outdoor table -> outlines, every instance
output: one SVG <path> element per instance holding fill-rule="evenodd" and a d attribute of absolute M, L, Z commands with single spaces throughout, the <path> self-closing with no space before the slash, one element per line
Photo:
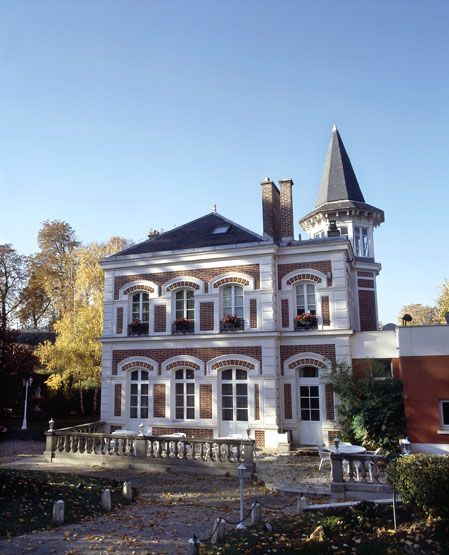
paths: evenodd
<path fill-rule="evenodd" d="M 347 454 L 362 454 L 366 452 L 366 448 L 361 446 L 353 445 L 349 446 L 339 446 L 338 453 Z M 330 446 L 326 448 L 328 449 L 327 450 L 333 453 L 334 453 L 338 452 L 335 446 Z"/>

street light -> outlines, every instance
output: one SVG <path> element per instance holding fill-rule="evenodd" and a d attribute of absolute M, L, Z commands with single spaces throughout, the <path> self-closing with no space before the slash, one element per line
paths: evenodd
<path fill-rule="evenodd" d="M 244 529 L 245 527 L 244 523 L 243 522 L 244 519 L 243 514 L 243 491 L 244 471 L 246 470 L 246 466 L 242 463 L 236 468 L 239 472 L 240 488 L 240 521 L 238 525 L 237 523 L 237 528 L 240 529 Z"/>
<path fill-rule="evenodd" d="M 411 454 L 411 452 L 410 448 L 411 444 L 407 437 L 404 439 L 400 439 L 399 441 L 402 455 L 406 456 Z"/>
<path fill-rule="evenodd" d="M 23 384 L 25 388 L 25 399 L 24 412 L 24 416 L 21 430 L 27 430 L 27 406 L 28 392 L 28 388 L 31 387 L 32 381 L 33 381 L 32 377 L 31 377 L 27 379 L 23 379 Z"/>

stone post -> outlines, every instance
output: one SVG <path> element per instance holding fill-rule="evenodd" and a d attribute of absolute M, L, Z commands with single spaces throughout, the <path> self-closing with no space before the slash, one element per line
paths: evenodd
<path fill-rule="evenodd" d="M 194 535 L 193 537 L 189 539 L 189 542 L 187 551 L 187 555 L 200 555 L 200 542 L 198 538 Z"/>
<path fill-rule="evenodd" d="M 339 483 L 343 482 L 343 455 L 339 453 L 331 453 L 332 476 L 332 481 L 335 482 L 339 482 Z"/>
<path fill-rule="evenodd" d="M 214 531 L 211 538 L 211 543 L 217 544 L 222 542 L 224 538 L 225 532 L 225 522 L 222 518 L 217 518 L 215 521 L 214 527 Z"/>
<path fill-rule="evenodd" d="M 251 514 L 251 524 L 255 524 L 261 521 L 261 506 L 259 503 L 255 502 L 252 507 Z"/>
<path fill-rule="evenodd" d="M 255 440 L 244 440 L 246 441 L 242 442 L 244 446 L 244 463 L 247 468 L 253 468 L 254 464 L 255 442 Z"/>
<path fill-rule="evenodd" d="M 146 454 L 146 439 L 143 437 L 137 437 L 135 440 L 135 454 L 136 458 L 139 458 L 144 459 Z"/>
<path fill-rule="evenodd" d="M 53 521 L 57 523 L 58 524 L 63 524 L 64 522 L 64 502 L 63 500 L 59 500 L 54 502 L 53 509 L 53 513 L 52 517 Z"/>
<path fill-rule="evenodd" d="M 110 489 L 106 489 L 102 491 L 101 496 L 101 507 L 105 510 L 110 512 L 112 507 L 111 502 L 111 494 Z"/>
<path fill-rule="evenodd" d="M 54 457 L 54 454 L 56 446 L 56 436 L 54 430 L 45 432 L 46 440 L 46 446 L 45 450 L 47 454 L 50 458 L 50 463 Z"/>
<path fill-rule="evenodd" d="M 126 499 L 131 500 L 132 500 L 132 483 L 129 481 L 127 481 L 123 483 L 123 495 Z"/>
<path fill-rule="evenodd" d="M 307 499 L 303 496 L 302 496 L 298 498 L 297 505 L 297 514 L 302 514 L 304 513 L 304 509 L 307 505 Z"/>

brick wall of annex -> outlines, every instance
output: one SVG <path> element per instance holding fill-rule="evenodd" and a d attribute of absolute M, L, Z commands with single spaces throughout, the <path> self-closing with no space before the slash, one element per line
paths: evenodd
<path fill-rule="evenodd" d="M 200 419 L 210 419 L 213 417 L 212 412 L 213 399 L 212 396 L 212 384 L 200 384 Z"/>
<path fill-rule="evenodd" d="M 153 397 L 154 401 L 153 412 L 153 417 L 158 417 L 165 418 L 166 414 L 165 408 L 165 404 L 166 388 L 165 384 L 154 384 Z"/>
<path fill-rule="evenodd" d="M 204 362 L 208 361 L 215 357 L 222 355 L 235 355 L 240 354 L 249 356 L 256 359 L 260 362 L 262 372 L 262 348 L 257 345 L 252 347 L 208 347 L 186 348 L 154 349 L 140 349 L 118 350 L 113 350 L 112 371 L 112 375 L 117 375 L 117 365 L 126 358 L 133 357 L 147 357 L 157 361 L 159 366 L 158 373 L 160 373 L 160 364 L 171 357 L 183 355 L 189 355 L 198 358 Z"/>
<path fill-rule="evenodd" d="M 116 333 L 121 334 L 123 333 L 123 309 L 124 308 L 121 307 L 117 308 L 116 319 Z"/>
<path fill-rule="evenodd" d="M 288 328 L 290 323 L 289 320 L 289 303 L 288 299 L 282 299 L 281 302 L 281 315 L 282 327 L 284 328 Z"/>
<path fill-rule="evenodd" d="M 327 325 L 326 326 L 330 325 L 330 310 L 329 297 L 324 295 L 321 299 L 322 309 L 322 315 L 323 325 Z"/>
<path fill-rule="evenodd" d="M 214 330 L 214 302 L 200 302 L 200 331 L 210 331 Z"/>
<path fill-rule="evenodd" d="M 255 299 L 250 299 L 250 328 L 257 328 L 258 323 L 257 322 L 257 300 Z"/>
<path fill-rule="evenodd" d="M 376 308 L 375 295 L 375 291 L 363 290 L 358 291 L 359 304 L 360 326 L 360 331 L 373 331 L 377 330 Z"/>
<path fill-rule="evenodd" d="M 120 384 L 115 384 L 114 389 L 114 416 L 121 416 L 121 403 L 122 385 Z"/>
<path fill-rule="evenodd" d="M 285 373 L 284 372 L 284 362 L 292 356 L 303 353 L 308 352 L 318 354 L 330 360 L 334 365 L 336 361 L 335 346 L 334 344 L 324 344 L 320 345 L 280 345 L 281 370 L 281 374 Z"/>
<path fill-rule="evenodd" d="M 291 384 L 287 383 L 289 384 L 284 384 L 284 418 L 287 419 L 291 419 L 293 418 L 292 414 L 292 391 Z"/>
<path fill-rule="evenodd" d="M 152 426 L 152 435 L 158 436 L 163 435 L 167 435 L 175 433 L 185 433 L 187 438 L 196 438 L 213 439 L 213 429 L 201 428 L 170 427 L 164 426 Z"/>
<path fill-rule="evenodd" d="M 166 332 L 166 305 L 156 305 L 154 308 L 154 329 L 155 333 L 160 332 Z"/>
<path fill-rule="evenodd" d="M 281 285 L 283 277 L 293 271 L 308 268 L 316 270 L 326 275 L 327 273 L 332 271 L 332 265 L 330 260 L 323 260 L 325 261 L 309 262 L 301 262 L 285 264 L 278 264 L 278 288 L 281 289 Z M 332 278 L 327 280 L 328 286 L 332 286 Z"/>
<path fill-rule="evenodd" d="M 259 384 L 255 384 L 255 420 L 260 420 L 260 386 Z"/>
<path fill-rule="evenodd" d="M 214 268 L 190 269 L 165 272 L 127 275 L 115 277 L 114 288 L 114 299 L 119 299 L 119 291 L 125 284 L 140 280 L 146 280 L 151 281 L 159 286 L 159 297 L 161 294 L 161 289 L 163 285 L 172 279 L 178 277 L 186 277 L 188 276 L 200 279 L 205 283 L 205 292 L 208 293 L 208 282 L 219 275 L 230 272 L 237 272 L 247 274 L 254 278 L 256 290 L 260 288 L 260 264 L 248 264 L 243 265 Z"/>

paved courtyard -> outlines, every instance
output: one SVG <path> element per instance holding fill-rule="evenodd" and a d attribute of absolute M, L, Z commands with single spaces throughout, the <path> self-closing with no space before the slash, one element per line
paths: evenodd
<path fill-rule="evenodd" d="M 186 551 L 189 538 L 195 533 L 201 539 L 207 539 L 212 531 L 215 519 L 221 516 L 231 522 L 239 521 L 239 481 L 235 478 L 184 474 L 164 471 L 160 472 L 142 472 L 118 470 L 108 470 L 103 468 L 60 465 L 52 462 L 51 470 L 65 472 L 96 474 L 120 480 L 129 479 L 138 490 L 139 497 L 136 503 L 124 509 L 115 511 L 102 517 L 71 525 L 12 538 L 0 540 L 0 552 L 6 555 L 31 552 L 40 554 L 55 553 L 125 553 L 145 554 L 182 553 Z M 279 491 L 287 490 L 298 493 L 304 492 L 310 502 L 318 502 L 323 499 L 320 494 L 329 490 L 329 470 L 318 472 L 318 457 L 304 455 L 264 453 L 257 453 L 257 480 L 246 481 L 244 492 L 246 509 L 257 499 L 264 504 L 263 515 L 265 520 L 281 514 L 288 514 L 295 511 L 295 497 L 280 494 Z M 41 454 L 45 444 L 30 442 L 5 442 L 0 444 L 0 464 L 17 467 L 49 470 L 50 464 L 43 461 Z M 229 529 L 235 525 L 228 524 Z"/>

